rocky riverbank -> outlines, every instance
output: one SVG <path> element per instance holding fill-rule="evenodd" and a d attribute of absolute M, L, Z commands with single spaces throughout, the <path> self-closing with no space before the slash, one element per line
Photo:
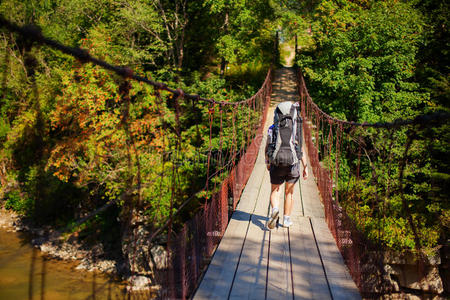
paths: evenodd
<path fill-rule="evenodd" d="M 100 243 L 88 247 L 82 243 L 73 235 L 69 237 L 65 238 L 55 234 L 54 230 L 48 227 L 35 227 L 23 220 L 15 213 L 2 208 L 0 211 L 0 227 L 10 232 L 23 232 L 30 235 L 30 241 L 33 246 L 39 249 L 46 255 L 53 258 L 65 260 L 73 260 L 79 262 L 77 269 L 82 270 L 103 272 L 115 275 L 120 274 L 120 266 L 118 260 L 105 259 L 105 253 L 103 245 Z"/>
<path fill-rule="evenodd" d="M 423 263 L 418 263 L 416 255 L 409 253 L 400 253 L 392 251 L 385 251 L 384 256 L 383 263 L 385 267 L 386 274 L 393 287 L 395 293 L 404 292 L 400 295 L 406 295 L 408 299 L 437 299 L 435 300 L 445 299 L 444 282 L 446 279 L 441 276 L 440 269 L 444 268 L 439 248 L 433 254 L 423 255 Z"/>
<path fill-rule="evenodd" d="M 43 254 L 52 258 L 63 260 L 69 260 L 78 263 L 76 270 L 96 271 L 122 277 L 126 269 L 125 264 L 119 253 L 112 253 L 106 249 L 112 247 L 106 247 L 100 242 L 92 242 L 88 245 L 80 240 L 75 233 L 69 236 L 57 234 L 51 227 L 35 227 L 15 213 L 0 207 L 0 227 L 9 232 L 22 232 L 28 234 L 31 245 L 41 250 Z M 128 292 L 136 292 L 149 291 L 152 293 L 157 292 L 159 286 L 152 284 L 148 273 L 143 276 L 135 275 L 126 278 Z M 161 246 L 155 246 L 150 251 L 153 257 L 152 268 L 164 268 L 167 254 Z M 105 257 L 116 257 L 116 259 L 108 259 Z M 143 255 L 137 255 L 138 258 Z M 138 271 L 140 269 L 135 266 Z"/>

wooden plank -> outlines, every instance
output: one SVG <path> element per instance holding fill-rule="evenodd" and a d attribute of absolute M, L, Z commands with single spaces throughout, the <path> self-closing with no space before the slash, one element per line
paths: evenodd
<path fill-rule="evenodd" d="M 222 239 L 212 258 L 211 262 L 200 285 L 195 294 L 194 299 L 222 299 L 227 297 L 231 287 L 235 271 L 239 261 L 239 257 L 247 232 L 251 215 L 253 212 L 259 190 L 257 187 L 261 185 L 264 173 L 260 170 L 255 172 L 256 169 L 261 169 L 261 164 L 254 169 L 235 212 L 233 214 Z"/>
<path fill-rule="evenodd" d="M 304 202 L 303 195 L 306 194 L 311 198 L 311 193 L 304 191 L 305 180 L 301 177 L 297 185 L 296 183 L 297 190 L 294 191 L 294 197 L 298 194 L 298 198 L 295 198 L 294 207 L 294 211 L 300 213 L 294 213 L 292 219 L 294 223 L 289 230 L 293 279 L 294 284 L 293 289 L 295 299 L 331 299 L 326 278 L 313 235 L 309 219 L 304 217 L 308 212 L 310 215 L 311 209 L 305 212 L 305 214 L 301 213 Z M 306 202 L 311 207 L 311 202 L 315 199 L 313 198 Z M 315 201 L 320 201 L 316 195 Z M 311 171 L 308 179 L 311 180 Z"/>
<path fill-rule="evenodd" d="M 266 171 L 263 179 L 254 213 L 252 214 L 248 232 L 237 271 L 232 289 L 230 295 L 230 299 L 264 299 L 266 286 L 267 261 L 269 240 L 269 231 L 266 227 L 268 211 L 270 200 L 270 187 L 269 172 Z"/>
<path fill-rule="evenodd" d="M 239 299 L 243 298 L 252 299 L 260 299 L 265 296 L 267 265 L 267 261 L 269 236 L 269 232 L 266 228 L 268 210 L 270 201 L 270 177 L 265 164 L 265 154 L 264 152 L 267 139 L 267 132 L 268 128 L 271 124 L 271 117 L 274 109 L 270 107 L 268 115 L 269 116 L 264 128 L 263 138 L 256 163 L 264 166 L 264 170 L 260 172 L 265 175 L 259 188 L 260 189 L 255 209 L 252 215 L 246 239 L 241 256 L 240 262 L 237 268 L 233 286 L 230 295 L 230 299 Z"/>
<path fill-rule="evenodd" d="M 267 130 L 265 130 L 264 136 L 257 157 L 254 168 L 245 187 L 235 211 L 232 216 L 222 239 L 212 258 L 212 260 L 194 296 L 194 299 L 220 299 L 227 298 L 232 286 L 234 275 L 239 263 L 240 254 L 246 238 L 251 216 L 254 210 L 262 181 L 266 172 L 264 150 L 267 137 Z M 268 128 L 268 121 L 266 121 L 265 128 Z"/>
<path fill-rule="evenodd" d="M 303 181 L 302 176 L 296 184 L 295 183 L 293 197 L 293 201 L 292 214 L 291 212 L 292 217 L 299 216 L 304 216 L 303 209 L 303 205 L 302 201 L 301 196 L 300 182 Z"/>
<path fill-rule="evenodd" d="M 254 209 L 257 196 L 259 191 L 259 187 L 263 178 L 265 166 L 260 163 L 255 163 L 254 168 L 245 187 L 240 199 L 236 207 L 236 210 L 243 211 L 250 213 L 252 213 Z"/>
<path fill-rule="evenodd" d="M 324 219 L 318 218 L 312 218 L 311 221 L 318 245 L 331 291 L 334 299 L 361 299 L 361 297 L 355 283 L 352 279 L 340 253 L 335 243 L 335 241 Z"/>
<path fill-rule="evenodd" d="M 290 265 L 289 248 L 287 233 L 287 229 L 278 226 L 269 231 L 270 241 L 270 251 L 268 259 L 267 280 L 267 299 L 281 299 L 292 298 Z M 284 90 L 286 86 L 285 82 L 287 73 L 283 73 L 282 75 L 278 74 L 277 78 L 281 79 L 275 83 L 275 85 L 269 117 L 271 121 L 275 107 L 281 102 L 286 100 L 284 96 L 278 96 L 280 90 Z M 282 221 L 284 210 L 284 191 L 285 187 L 284 184 L 279 188 L 281 189 L 279 201 L 280 219 Z M 267 213 L 268 219 L 269 218 L 271 211 L 270 205 Z M 285 90 L 280 92 L 285 94 Z"/>
<path fill-rule="evenodd" d="M 304 215 L 308 217 L 324 218 L 324 209 L 320 199 L 320 195 L 317 186 L 315 178 L 311 168 L 309 157 L 305 152 L 307 163 L 308 173 L 309 175 L 307 180 L 301 180 L 301 184 L 302 202 L 304 206 Z"/>
<path fill-rule="evenodd" d="M 267 293 L 267 299 L 292 299 L 292 286 L 291 277 L 290 256 L 287 229 L 280 226 L 278 226 L 270 231 L 270 241 L 269 264 L 268 270 Z M 284 183 L 281 187 L 283 192 L 280 196 L 280 220 L 282 224 L 284 204 Z"/>
<path fill-rule="evenodd" d="M 204 277 L 201 282 L 200 285 L 195 294 L 194 299 L 222 299 L 227 297 L 230 289 L 234 274 L 235 269 L 238 262 L 240 252 L 247 228 L 249 216 L 248 213 L 237 211 L 233 214 L 233 218 L 229 224 L 222 240 L 215 252 Z"/>
<path fill-rule="evenodd" d="M 331 297 L 323 268 L 312 232 L 311 226 L 308 218 L 297 216 L 292 219 L 294 223 L 289 229 L 291 252 L 292 268 L 294 287 L 293 287 L 295 299 L 331 299 Z"/>
<path fill-rule="evenodd" d="M 315 218 L 325 218 L 324 212 L 324 208 L 320 200 L 320 198 L 316 183 L 315 183 L 313 178 L 309 178 L 302 183 L 302 196 L 304 207 L 305 216 Z"/>

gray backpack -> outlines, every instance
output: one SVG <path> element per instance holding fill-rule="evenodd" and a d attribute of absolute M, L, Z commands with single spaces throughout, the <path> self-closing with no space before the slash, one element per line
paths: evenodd
<path fill-rule="evenodd" d="M 291 166 L 297 163 L 302 157 L 302 119 L 300 115 L 299 107 L 298 103 L 294 104 L 288 101 L 278 104 L 274 113 L 274 123 L 271 127 L 271 133 L 268 138 L 269 138 L 267 150 L 267 156 L 271 165 L 280 166 Z"/>

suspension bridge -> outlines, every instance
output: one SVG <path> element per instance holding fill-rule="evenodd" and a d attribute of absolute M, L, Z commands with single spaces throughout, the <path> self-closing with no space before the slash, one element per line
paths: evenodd
<path fill-rule="evenodd" d="M 270 177 L 265 165 L 264 152 L 267 128 L 271 125 L 274 109 L 280 101 L 299 101 L 299 96 L 296 87 L 296 75 L 294 69 L 283 68 L 275 72 L 275 76 L 272 99 L 264 127 L 264 134 L 253 170 L 221 241 L 193 299 L 360 299 L 359 292 L 348 271 L 325 221 L 324 211 L 314 177 L 310 176 L 306 181 L 302 179 L 295 185 L 294 196 L 293 219 L 294 225 L 289 228 L 277 227 L 270 231 L 266 226 L 270 213 Z M 280 199 L 280 211 L 283 211 L 283 199 Z"/>
<path fill-rule="evenodd" d="M 272 299 L 359 299 L 363 296 L 400 292 L 384 269 L 381 247 L 367 239 L 339 202 L 344 193 L 340 186 L 353 187 L 354 182 L 364 184 L 360 178 L 362 161 L 367 158 L 366 167 L 373 168 L 373 182 L 377 181 L 373 156 L 388 153 L 389 148 L 370 152 L 364 131 L 368 128 L 388 132 L 379 135 L 391 142 L 398 128 L 408 128 L 402 154 L 397 158 L 400 195 L 408 224 L 417 239 L 418 229 L 402 191 L 408 152 L 417 136 L 413 134 L 418 126 L 439 126 L 450 118 L 446 113 L 438 113 L 420 116 L 409 120 L 399 120 L 389 123 L 357 123 L 340 120 L 327 115 L 314 103 L 308 93 L 302 72 L 296 69 L 269 70 L 261 89 L 253 97 L 237 102 L 218 101 L 189 94 L 135 74 L 128 68 L 109 64 L 92 56 L 85 50 L 66 46 L 43 36 L 37 28 L 30 26 L 19 27 L 0 17 L 0 26 L 21 35 L 32 44 L 46 45 L 73 56 L 83 63 L 91 63 L 116 73 L 125 79 L 119 90 L 126 117 L 124 123 L 131 122 L 128 111 L 130 104 L 130 81 L 139 81 L 153 86 L 158 103 L 169 102 L 174 112 L 173 158 L 179 161 L 184 143 L 180 119 L 183 113 L 182 104 L 195 106 L 205 102 L 208 106 L 207 115 L 202 117 L 209 121 L 209 148 L 206 163 L 205 201 L 195 215 L 175 230 L 177 214 L 195 197 L 184 198 L 177 202 L 179 183 L 179 163 L 163 164 L 168 159 L 161 155 L 162 171 L 156 178 L 167 178 L 172 182 L 169 190 L 158 192 L 170 194 L 170 214 L 165 224 L 151 233 L 145 244 L 138 243 L 136 235 L 142 232 L 142 220 L 138 220 L 140 202 L 132 201 L 129 195 L 147 185 L 157 182 L 155 178 L 148 182 L 143 182 L 140 172 L 129 180 L 137 184 L 125 193 L 123 206 L 130 215 L 126 229 L 135 239 L 129 246 L 128 255 L 134 259 L 141 256 L 148 260 L 149 255 L 143 248 L 148 249 L 156 243 L 158 236 L 165 235 L 164 248 L 166 260 L 161 267 L 152 267 L 152 285 L 158 287 L 157 292 L 161 298 L 221 299 L 225 298 Z M 294 194 L 293 226 L 288 229 L 279 227 L 271 231 L 266 229 L 269 211 L 270 183 L 263 156 L 267 128 L 270 124 L 275 104 L 284 100 L 301 101 L 304 137 L 311 177 L 296 184 Z M 342 182 L 340 175 L 340 164 L 342 157 L 354 157 L 355 178 Z M 137 146 L 132 134 L 128 134 L 128 153 L 134 153 L 138 172 L 140 168 Z M 231 145 L 223 145 L 226 131 L 230 135 Z M 139 274 L 139 267 L 130 265 L 131 274 Z M 161 114 L 159 131 L 165 129 L 166 124 Z M 98 211 L 115 204 L 116 200 L 105 204 Z M 377 200 L 381 197 L 376 190 L 373 197 Z M 383 206 L 376 202 L 376 209 L 381 211 Z M 237 121 L 245 122 L 244 128 L 238 126 Z M 388 155 L 387 161 L 391 164 L 394 158 Z M 349 140 L 357 144 L 356 148 L 350 146 Z M 24 50 L 30 55 L 31 45 Z M 27 70 L 36 66 L 26 65 Z M 163 96 L 162 90 L 171 96 Z M 378 239 L 384 233 L 379 230 Z M 218 146 L 213 147 L 213 138 Z M 416 246 L 420 251 L 420 241 Z"/>

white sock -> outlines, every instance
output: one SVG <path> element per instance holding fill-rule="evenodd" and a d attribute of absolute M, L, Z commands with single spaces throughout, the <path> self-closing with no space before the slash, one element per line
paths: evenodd
<path fill-rule="evenodd" d="M 278 211 L 279 211 L 278 207 L 273 207 L 272 212 L 272 214 Z"/>
<path fill-rule="evenodd" d="M 290 216 L 288 215 L 284 215 L 284 221 L 290 221 Z"/>

